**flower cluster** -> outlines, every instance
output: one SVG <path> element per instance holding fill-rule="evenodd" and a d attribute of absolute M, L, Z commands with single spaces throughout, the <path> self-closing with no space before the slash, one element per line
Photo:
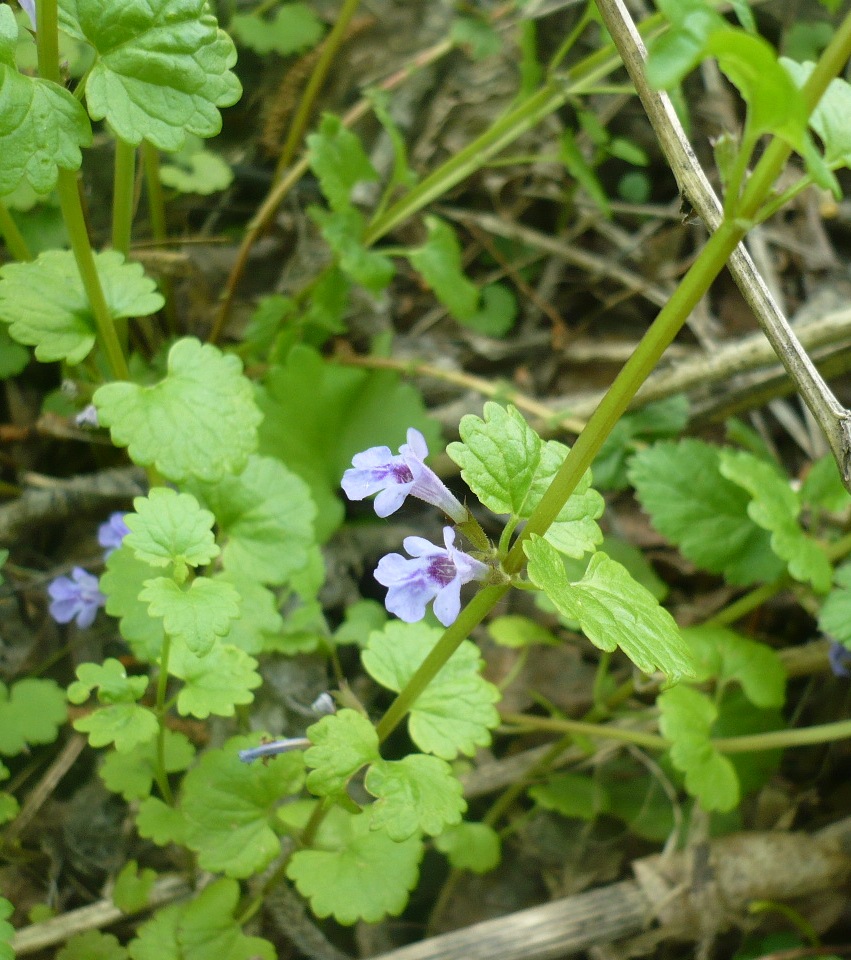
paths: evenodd
<path fill-rule="evenodd" d="M 97 577 L 80 567 L 73 567 L 71 577 L 61 576 L 56 578 L 48 585 L 48 593 L 51 599 L 49 611 L 54 620 L 62 625 L 74 620 L 79 628 L 86 628 L 92 625 L 99 609 L 105 605 L 106 599 L 99 589 Z M 98 528 L 98 542 L 104 549 L 104 558 L 108 557 L 112 552 L 120 546 L 124 536 L 130 532 L 124 521 L 124 513 L 116 512 Z"/>
<path fill-rule="evenodd" d="M 427 604 L 433 600 L 435 617 L 446 627 L 455 621 L 460 610 L 460 587 L 474 580 L 483 581 L 490 575 L 490 567 L 455 547 L 455 530 L 447 525 L 444 529 L 444 547 L 439 547 L 420 537 L 408 537 L 402 543 L 410 559 L 394 552 L 382 558 L 375 571 L 375 579 L 389 590 L 384 605 L 404 622 L 416 622 L 424 617 Z M 353 457 L 353 467 L 344 473 L 342 487 L 349 499 L 358 501 L 377 493 L 374 505 L 376 514 L 383 519 L 398 510 L 410 495 L 436 506 L 458 524 L 469 520 L 469 512 L 424 462 L 428 452 L 425 440 L 420 432 L 412 428 L 407 431 L 407 443 L 401 446 L 396 457 L 387 446 L 373 447 Z"/>

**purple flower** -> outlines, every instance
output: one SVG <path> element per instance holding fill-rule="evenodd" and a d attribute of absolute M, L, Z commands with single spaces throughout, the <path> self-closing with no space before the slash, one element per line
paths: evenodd
<path fill-rule="evenodd" d="M 835 676 L 843 678 L 851 679 L 851 650 L 836 641 L 831 641 L 831 645 L 828 653 L 831 669 Z"/>
<path fill-rule="evenodd" d="M 18 0 L 21 7 L 27 14 L 31 22 L 33 30 L 36 31 L 36 17 L 35 0 Z"/>
<path fill-rule="evenodd" d="M 98 529 L 98 541 L 105 551 L 105 558 L 121 546 L 123 539 L 130 531 L 124 521 L 125 513 L 121 512 L 114 512 L 107 521 L 100 525 Z"/>
<path fill-rule="evenodd" d="M 98 413 L 96 408 L 93 404 L 89 404 L 76 414 L 74 419 L 76 426 L 81 428 L 85 427 L 98 428 L 100 424 L 99 423 Z"/>
<path fill-rule="evenodd" d="M 361 500 L 378 492 L 374 503 L 376 514 L 383 519 L 398 510 L 409 494 L 439 508 L 458 524 L 468 518 L 467 510 L 423 461 L 429 452 L 423 435 L 412 427 L 407 432 L 407 443 L 401 446 L 397 456 L 393 456 L 389 447 L 381 446 L 373 447 L 352 457 L 353 468 L 345 470 L 341 485 L 347 497 L 352 500 Z"/>
<path fill-rule="evenodd" d="M 376 581 L 389 588 L 385 603 L 387 609 L 406 622 L 416 622 L 424 617 L 427 603 L 434 599 L 434 613 L 443 626 L 449 626 L 457 617 L 460 610 L 460 587 L 473 580 L 484 580 L 489 574 L 489 566 L 454 548 L 455 531 L 449 526 L 444 528 L 445 550 L 420 537 L 406 537 L 403 546 L 413 559 L 407 559 L 397 553 L 389 554 L 381 559 L 375 572 Z"/>
<path fill-rule="evenodd" d="M 62 576 L 55 579 L 48 585 L 48 593 L 51 598 L 49 609 L 51 615 L 57 623 L 65 624 L 74 619 L 80 628 L 87 628 L 93 623 L 98 609 L 105 605 L 106 599 L 98 588 L 98 578 L 79 567 L 74 567 L 70 578 Z"/>
<path fill-rule="evenodd" d="M 240 760 L 245 763 L 250 763 L 255 760 L 269 758 L 284 753 L 308 748 L 312 745 L 310 739 L 299 737 L 262 743 L 257 747 L 240 750 L 238 754 Z"/>

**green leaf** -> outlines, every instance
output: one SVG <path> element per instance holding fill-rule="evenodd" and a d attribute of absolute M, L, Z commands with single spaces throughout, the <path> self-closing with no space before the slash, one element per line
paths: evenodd
<path fill-rule="evenodd" d="M 360 920 L 373 923 L 388 915 L 394 916 L 401 913 L 418 878 L 418 867 L 423 851 L 422 841 L 416 835 L 396 844 L 384 831 L 373 829 L 371 810 L 355 815 L 333 806 L 317 831 L 315 849 L 299 850 L 293 855 L 286 872 L 302 895 L 309 899 L 312 910 L 321 919 L 332 915 L 339 924 L 350 925 Z M 286 822 L 292 823 L 295 815 L 308 816 L 313 804 L 297 804 L 280 811 Z"/>
<path fill-rule="evenodd" d="M 834 457 L 828 454 L 813 463 L 804 478 L 800 491 L 800 498 L 803 504 L 833 513 L 841 513 L 851 507 L 851 496 L 843 484 Z"/>
<path fill-rule="evenodd" d="M 683 629 L 683 638 L 695 656 L 697 663 L 695 679 L 700 682 L 715 679 L 722 684 L 734 681 L 739 683 L 748 699 L 757 706 L 765 708 L 782 706 L 785 699 L 786 673 L 783 663 L 776 652 L 764 644 L 752 641 L 728 629 L 711 626 L 700 626 Z"/>
<path fill-rule="evenodd" d="M 284 621 L 278 610 L 278 601 L 273 593 L 255 580 L 245 576 L 241 573 L 223 572 L 213 577 L 216 581 L 221 580 L 231 585 L 239 595 L 240 615 L 230 623 L 227 633 L 222 638 L 223 642 L 240 648 L 249 654 L 253 655 L 274 650 L 279 639 L 284 630 Z"/>
<path fill-rule="evenodd" d="M 166 846 L 172 843 L 185 846 L 186 822 L 181 811 L 165 803 L 157 797 L 148 796 L 139 805 L 135 826 L 137 831 L 142 838 L 150 839 L 159 846 Z"/>
<path fill-rule="evenodd" d="M 464 326 L 486 336 L 497 338 L 503 337 L 511 330 L 517 317 L 518 310 L 517 301 L 513 293 L 505 285 L 494 283 L 482 287 L 480 307 L 470 316 L 462 321 Z"/>
<path fill-rule="evenodd" d="M 193 338 L 185 338 L 176 342 L 169 351 L 167 376 L 157 384 L 146 388 L 127 382 L 110 383 L 99 388 L 93 398 L 102 424 L 111 428 L 112 441 L 117 445 L 129 447 L 129 454 L 136 464 L 152 466 L 169 479 L 179 482 L 193 476 L 211 482 L 243 469 L 257 442 L 257 427 L 263 417 L 255 405 L 252 384 L 242 374 L 239 360 Z"/>
<path fill-rule="evenodd" d="M 128 953 L 115 936 L 98 930 L 89 930 L 82 933 L 75 934 L 66 941 L 65 946 L 56 953 L 56 960 L 126 960 Z"/>
<path fill-rule="evenodd" d="M 265 763 L 243 764 L 237 754 L 240 749 L 257 745 L 261 739 L 259 735 L 231 738 L 221 749 L 209 751 L 185 777 L 181 807 L 187 823 L 186 844 L 199 855 L 198 864 L 204 869 L 240 878 L 262 871 L 280 852 L 280 840 L 272 828 L 276 808 L 284 796 L 298 792 L 304 782 L 304 766 L 302 755 L 298 752 L 276 756 Z"/>
<path fill-rule="evenodd" d="M 678 394 L 650 404 L 639 410 L 627 412 L 615 425 L 593 463 L 592 468 L 595 485 L 602 490 L 622 490 L 628 486 L 627 462 L 636 450 L 638 440 L 648 441 L 677 436 L 682 433 L 689 421 L 689 401 L 685 394 Z"/>
<path fill-rule="evenodd" d="M 179 150 L 187 133 L 207 138 L 215 135 L 222 129 L 219 108 L 235 103 L 241 95 L 241 85 L 230 69 L 237 59 L 233 42 L 219 27 L 205 0 L 148 0 L 131 6 L 104 4 L 99 0 L 74 0 L 79 30 L 99 55 L 87 78 L 85 90 L 88 112 L 95 121 L 106 118 L 117 135 L 128 144 L 138 145 L 144 138 L 162 150 Z"/>
<path fill-rule="evenodd" d="M 377 760 L 370 766 L 365 781 L 366 790 L 378 799 L 370 809 L 372 816 L 372 829 L 385 830 L 392 840 L 400 842 L 421 833 L 434 836 L 442 833 L 444 829 L 459 823 L 467 806 L 462 795 L 462 786 L 446 762 L 436 757 L 419 754 L 411 754 L 398 761 Z"/>
<path fill-rule="evenodd" d="M 317 507 L 317 537 L 324 541 L 342 521 L 342 507 L 336 495 L 343 471 L 350 466 L 352 455 L 378 444 L 404 444 L 407 429 L 412 426 L 422 431 L 431 446 L 439 440 L 439 427 L 426 416 L 421 396 L 394 372 L 357 370 L 326 363 L 318 352 L 308 346 L 296 346 L 290 352 L 284 365 L 271 368 L 259 396 L 259 402 L 265 416 L 260 432 L 260 453 L 278 458 L 308 483 Z"/>
<path fill-rule="evenodd" d="M 672 89 L 704 58 L 708 39 L 713 31 L 726 26 L 726 22 L 702 0 L 679 0 L 673 3 L 659 4 L 672 24 L 668 31 L 653 40 L 649 47 L 647 74 L 649 82 L 658 89 Z"/>
<path fill-rule="evenodd" d="M 17 817 L 20 809 L 16 798 L 11 794 L 4 791 L 0 791 L 0 825 L 10 822 Z M 0 939 L 0 959 L 3 955 L 2 950 L 3 945 Z M 0 937 L 2 937 L 2 931 L 3 925 L 0 921 Z"/>
<path fill-rule="evenodd" d="M 224 569 L 265 584 L 280 584 L 288 581 L 292 573 L 305 567 L 309 559 L 308 552 L 314 543 L 313 523 L 316 510 L 307 484 L 276 458 L 251 456 L 243 472 L 236 476 L 227 476 L 215 483 L 198 483 L 191 486 L 203 503 L 212 510 L 219 528 L 219 538 L 224 541 L 222 561 Z"/>
<path fill-rule="evenodd" d="M 164 487 L 154 487 L 146 497 L 136 497 L 133 502 L 135 513 L 125 514 L 125 522 L 130 531 L 121 544 L 132 550 L 137 559 L 153 567 L 167 567 L 171 562 L 178 568 L 205 566 L 221 553 L 212 532 L 215 519 L 212 513 L 202 508 L 193 496 Z"/>
<path fill-rule="evenodd" d="M 150 894 L 157 876 L 156 872 L 152 869 L 148 868 L 139 871 L 138 864 L 135 860 L 130 860 L 123 867 L 116 878 L 112 894 L 113 903 L 124 913 L 133 913 L 141 911 L 148 903 Z"/>
<path fill-rule="evenodd" d="M 184 685 L 177 698 L 177 710 L 182 715 L 190 715 L 204 720 L 211 714 L 218 716 L 234 716 L 236 706 L 253 702 L 254 697 L 251 691 L 262 684 L 262 679 L 256 670 L 257 661 L 243 650 L 237 647 L 221 643 L 215 644 L 202 658 L 179 643 L 173 647 L 168 665 L 170 673 L 184 681 Z"/>
<path fill-rule="evenodd" d="M 107 598 L 106 612 L 112 616 L 120 618 L 120 631 L 123 638 L 130 646 L 135 656 L 144 661 L 153 662 L 159 658 L 164 636 L 161 620 L 149 617 L 147 604 L 139 598 L 145 582 L 155 576 L 157 571 L 147 563 L 137 559 L 130 548 L 123 544 L 120 548 L 112 552 L 106 561 L 106 570 L 100 579 L 99 587 Z"/>
<path fill-rule="evenodd" d="M 343 622 L 334 633 L 333 638 L 336 645 L 356 644 L 361 647 L 365 647 L 370 633 L 374 630 L 381 630 L 387 622 L 387 615 L 383 605 L 373 600 L 366 599 L 357 601 L 346 609 Z"/>
<path fill-rule="evenodd" d="M 240 898 L 240 888 L 235 880 L 219 878 L 207 886 L 190 901 L 169 906 L 159 911 L 139 928 L 137 936 L 129 945 L 129 953 L 132 960 L 231 960 L 274 960 L 277 954 L 272 944 L 259 937 L 245 935 L 234 917 Z"/>
<path fill-rule="evenodd" d="M 827 596 L 822 606 L 819 616 L 819 626 L 822 631 L 837 641 L 851 648 L 851 563 L 845 563 L 834 572 L 834 581 L 836 585 Z"/>
<path fill-rule="evenodd" d="M 527 647 L 537 643 L 547 645 L 558 645 L 559 641 L 551 632 L 532 619 L 521 614 L 508 614 L 496 618 L 490 621 L 487 626 L 489 635 L 497 643 L 508 648 L 518 648 Z"/>
<path fill-rule="evenodd" d="M 710 732 L 718 714 L 717 708 L 707 696 L 689 687 L 681 684 L 662 692 L 657 699 L 660 715 L 659 727 L 663 735 L 671 741 L 670 755 L 673 765 L 684 774 L 686 787 L 690 794 L 696 797 L 705 810 L 730 811 L 738 804 L 740 794 L 738 778 L 730 760 L 715 749 L 710 740 Z"/>
<path fill-rule="evenodd" d="M 450 457 L 461 469 L 462 477 L 485 506 L 496 513 L 508 513 L 519 516 L 523 510 L 540 462 L 542 441 L 513 405 L 505 408 L 494 402 L 487 402 L 484 407 L 484 420 L 471 414 L 463 417 L 458 428 L 463 442 L 450 443 L 446 449 Z"/>
<path fill-rule="evenodd" d="M 51 250 L 40 254 L 35 261 L 7 264 L 0 269 L 0 319 L 9 324 L 9 333 L 17 342 L 35 347 L 36 358 L 44 362 L 64 360 L 72 364 L 80 363 L 91 352 L 96 340 L 96 322 L 73 255 L 70 251 Z M 126 262 L 117 250 L 95 254 L 95 263 L 110 315 L 115 319 L 149 315 L 160 309 L 164 302 L 153 280 L 145 276 L 141 264 Z"/>
<path fill-rule="evenodd" d="M 483 19 L 466 16 L 459 16 L 454 19 L 450 28 L 450 38 L 454 44 L 465 48 L 473 60 L 483 60 L 500 52 L 502 48 L 502 40 L 499 34 L 490 23 Z"/>
<path fill-rule="evenodd" d="M 59 169 L 78 170 L 82 162 L 80 147 L 90 145 L 92 141 L 90 124 L 83 108 L 70 92 L 50 81 L 25 76 L 18 72 L 15 62 L 18 28 L 12 9 L 5 4 L 0 7 L 0 148 L 0 196 L 11 193 L 25 177 L 36 193 L 47 194 L 55 187 Z"/>
<path fill-rule="evenodd" d="M 308 773 L 306 784 L 308 789 L 317 796 L 328 796 L 343 800 L 347 798 L 346 788 L 350 779 L 362 768 L 370 763 L 380 760 L 377 735 L 373 726 L 366 717 L 352 709 L 342 709 L 336 714 L 327 716 L 307 729 L 307 735 L 313 745 L 304 754 L 305 763 L 312 770 Z"/>
<path fill-rule="evenodd" d="M 745 135 L 755 138 L 765 133 L 773 133 L 800 151 L 802 149 L 808 121 L 808 111 L 799 90 L 778 61 L 776 52 L 768 41 L 738 29 L 729 27 L 713 31 L 707 39 L 706 52 L 716 57 L 721 70 L 736 87 L 748 106 Z"/>
<path fill-rule="evenodd" d="M 611 219 L 611 206 L 609 198 L 593 167 L 587 162 L 576 138 L 576 134 L 568 128 L 562 134 L 560 139 L 559 158 L 564 165 L 568 173 L 585 191 L 606 219 Z"/>
<path fill-rule="evenodd" d="M 150 740 L 122 753 L 115 751 L 106 754 L 99 769 L 99 775 L 109 790 L 120 795 L 128 802 L 144 799 L 150 795 L 158 766 L 156 740 Z M 164 764 L 167 774 L 187 769 L 195 755 L 195 749 L 185 735 L 166 728 L 164 732 Z"/>
<path fill-rule="evenodd" d="M 771 547 L 776 554 L 787 562 L 789 573 L 797 580 L 810 583 L 817 592 L 826 593 L 830 588 L 832 567 L 823 550 L 815 541 L 806 535 L 799 525 L 800 501 L 787 480 L 772 465 L 744 451 L 722 450 L 720 454 L 720 468 L 722 476 L 746 490 L 753 498 L 748 507 L 748 514 L 757 525 L 771 533 Z"/>
<path fill-rule="evenodd" d="M 101 747 L 113 743 L 119 752 L 129 751 L 138 745 L 151 741 L 156 737 L 158 730 L 157 718 L 152 711 L 135 703 L 124 702 L 102 707 L 74 721 L 74 730 L 89 734 L 89 744 L 93 747 Z"/>
<path fill-rule="evenodd" d="M 499 836 L 492 828 L 483 823 L 463 822 L 449 828 L 436 838 L 434 842 L 436 848 L 448 858 L 452 868 L 460 870 L 468 870 L 480 874 L 489 872 L 497 867 L 501 858 L 501 844 Z"/>
<path fill-rule="evenodd" d="M 5 326 L 0 326 L 0 381 L 16 376 L 24 370 L 29 363 L 30 355 L 28 350 L 12 340 Z"/>
<path fill-rule="evenodd" d="M 353 280 L 374 294 L 380 293 L 391 281 L 395 273 L 395 268 L 391 260 L 382 254 L 367 248 L 362 241 L 366 223 L 361 213 L 350 207 L 336 211 L 329 211 L 313 205 L 308 210 L 309 215 L 317 223 L 324 238 L 338 259 L 341 270 Z"/>
<path fill-rule="evenodd" d="M 840 78 L 835 78 L 830 84 L 809 119 L 809 124 L 818 135 L 824 147 L 824 160 L 830 167 L 851 166 L 851 134 L 845 121 L 851 108 L 851 84 Z M 793 60 L 781 58 L 780 62 L 798 87 L 802 87 L 809 77 L 814 67 L 813 63 L 797 63 Z"/>
<path fill-rule="evenodd" d="M 186 194 L 193 193 L 205 196 L 227 189 L 232 183 L 234 176 L 232 169 L 220 155 L 204 148 L 199 139 L 189 138 L 181 151 L 170 156 L 171 162 L 160 164 L 159 173 L 161 184 Z"/>
<path fill-rule="evenodd" d="M 318 132 L 309 135 L 306 140 L 308 147 L 307 158 L 312 171 L 318 178 L 322 191 L 332 210 L 341 212 L 351 208 L 350 197 L 352 190 L 357 183 L 365 181 L 370 182 L 377 180 L 377 174 L 365 152 L 357 135 L 343 125 L 339 118 L 327 112 L 322 118 Z"/>
<path fill-rule="evenodd" d="M 0 755 L 14 756 L 25 750 L 28 745 L 52 743 L 58 735 L 59 728 L 67 719 L 67 709 L 64 692 L 53 680 L 26 678 L 13 684 L 10 689 L 0 681 Z"/>
<path fill-rule="evenodd" d="M 748 513 L 749 497 L 740 487 L 720 475 L 720 449 L 693 439 L 678 442 L 660 442 L 636 454 L 630 463 L 629 476 L 644 510 L 649 513 L 654 527 L 677 546 L 686 558 L 705 570 L 722 574 L 732 585 L 744 585 L 775 579 L 783 570 L 783 564 L 772 551 L 768 534 L 754 523 Z"/>
<path fill-rule="evenodd" d="M 273 52 L 286 56 L 311 48 L 319 42 L 326 27 L 306 3 L 285 3 L 280 6 L 271 21 L 255 14 L 239 14 L 231 18 L 229 29 L 238 42 L 262 56 Z"/>
<path fill-rule="evenodd" d="M 562 559 L 553 547 L 540 537 L 533 536 L 524 546 L 528 560 L 528 574 L 533 583 L 545 592 L 560 614 L 579 623 L 587 638 L 602 650 L 611 651 L 618 647 L 646 674 L 658 669 L 671 679 L 693 675 L 694 660 L 674 620 L 649 591 L 634 580 L 625 568 L 602 552 L 594 553 L 582 579 L 573 584 L 567 581 Z"/>
<path fill-rule="evenodd" d="M 489 402 L 484 405 L 484 420 L 472 415 L 463 416 L 459 428 L 462 441 L 449 444 L 446 452 L 461 468 L 462 477 L 486 507 L 497 513 L 508 513 L 520 518 L 528 518 L 542 498 L 570 448 L 555 441 L 542 441 L 514 407 L 503 408 L 497 403 Z M 569 556 L 580 557 L 601 541 L 602 535 L 595 521 L 603 513 L 604 503 L 599 494 L 590 487 L 591 475 L 587 471 L 545 536 L 551 543 Z"/>
<path fill-rule="evenodd" d="M 140 595 L 140 599 L 147 602 L 150 616 L 162 618 L 165 631 L 173 638 L 186 644 L 190 651 L 200 657 L 205 655 L 216 645 L 216 639 L 227 635 L 231 621 L 239 616 L 239 594 L 231 585 L 223 581 L 200 576 L 190 583 L 188 589 L 182 589 L 172 580 L 161 577 L 147 581 Z"/>
<path fill-rule="evenodd" d="M 476 311 L 479 300 L 479 290 L 464 274 L 462 266 L 461 249 L 454 230 L 448 224 L 436 217 L 426 216 L 425 221 L 429 237 L 423 246 L 409 251 L 407 256 L 413 267 L 422 275 L 437 297 L 455 319 L 462 321 L 469 319 Z"/>
<path fill-rule="evenodd" d="M 571 773 L 562 773 L 550 777 L 543 783 L 532 786 L 529 790 L 530 797 L 544 809 L 556 812 L 565 817 L 582 819 L 590 821 L 608 810 L 608 799 L 605 789 L 596 777 Z"/>
<path fill-rule="evenodd" d="M 97 689 L 99 702 L 104 704 L 133 703 L 141 698 L 145 694 L 149 681 L 147 676 L 128 677 L 124 665 L 115 658 L 108 658 L 102 664 L 92 663 L 83 663 L 76 670 L 78 680 L 70 685 L 67 692 L 69 701 L 76 704 L 83 704 L 89 697 L 92 690 Z"/>
<path fill-rule="evenodd" d="M 14 952 L 11 947 L 11 943 L 15 933 L 14 929 L 7 919 L 14 914 L 14 907 L 12 903 L 4 897 L 0 896 L 0 960 L 14 960 Z"/>
<path fill-rule="evenodd" d="M 501 698 L 498 689 L 483 679 L 480 673 L 481 659 L 477 647 L 468 641 L 464 641 L 413 705 L 408 717 L 408 727 L 411 738 L 420 749 L 446 760 L 452 760 L 460 753 L 473 755 L 476 748 L 490 744 L 490 730 L 499 723 L 499 715 L 493 705 Z M 364 668 L 381 685 L 397 693 L 404 687 L 443 633 L 423 623 L 409 624 L 391 620 L 381 632 L 372 633 L 362 657 Z"/>

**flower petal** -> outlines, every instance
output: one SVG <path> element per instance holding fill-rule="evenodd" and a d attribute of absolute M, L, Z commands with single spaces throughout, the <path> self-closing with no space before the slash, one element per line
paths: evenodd
<path fill-rule="evenodd" d="M 433 607 L 435 615 L 443 626 L 448 627 L 456 620 L 460 610 L 460 596 L 461 580 L 457 576 L 438 592 L 435 598 Z"/>
<path fill-rule="evenodd" d="M 393 513 L 401 507 L 409 493 L 412 483 L 388 485 L 379 493 L 374 502 L 374 507 L 376 514 L 379 518 L 385 518 Z"/>

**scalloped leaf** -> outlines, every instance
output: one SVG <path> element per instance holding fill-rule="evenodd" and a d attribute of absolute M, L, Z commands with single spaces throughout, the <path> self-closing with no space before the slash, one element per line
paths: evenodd
<path fill-rule="evenodd" d="M 236 476 L 228 476 L 213 484 L 195 484 L 191 487 L 212 511 L 218 524 L 220 537 L 224 542 L 222 561 L 224 569 L 265 584 L 281 584 L 287 582 L 292 574 L 306 567 L 315 539 L 313 525 L 316 509 L 306 483 L 275 458 L 252 455 L 242 473 Z"/>
<path fill-rule="evenodd" d="M 491 743 L 490 730 L 499 723 L 499 714 L 493 705 L 501 698 L 498 689 L 481 676 L 481 658 L 477 647 L 469 641 L 464 641 L 413 705 L 408 718 L 408 726 L 411 737 L 420 749 L 446 760 L 453 760 L 460 752 L 471 756 L 477 748 Z M 421 623 L 403 623 L 392 620 L 380 631 L 372 632 L 362 658 L 363 666 L 377 682 L 398 693 L 406 684 L 442 635 L 442 631 Z"/>
<path fill-rule="evenodd" d="M 546 593 L 561 615 L 579 623 L 587 638 L 602 650 L 611 651 L 618 647 L 646 674 L 660 668 L 671 680 L 694 674 L 694 658 L 683 640 L 676 622 L 649 591 L 635 580 L 623 566 L 601 552 L 594 553 L 582 578 L 573 584 L 568 581 L 561 555 L 545 540 L 534 535 L 524 546 L 528 561 L 528 574 L 533 583 Z"/>
<path fill-rule="evenodd" d="M 135 145 L 146 139 L 160 149 L 174 151 L 183 145 L 187 132 L 206 138 L 218 134 L 221 128 L 220 107 L 232 105 L 241 95 L 241 85 L 230 69 L 236 63 L 236 50 L 229 36 L 220 29 L 205 0 L 148 0 L 111 4 L 96 0 L 75 0 L 78 29 L 99 55 L 88 77 L 85 91 L 88 110 L 93 120 L 107 119 L 116 134 L 126 142 Z"/>
<path fill-rule="evenodd" d="M 204 720 L 211 714 L 218 716 L 234 716 L 236 705 L 243 705 L 253 702 L 254 698 L 252 691 L 261 685 L 262 679 L 256 670 L 257 661 L 242 650 L 234 646 L 218 643 L 213 646 L 202 658 L 181 644 L 174 644 L 169 661 L 169 672 L 185 682 L 177 698 L 177 710 L 182 715 L 190 715 Z"/>
<path fill-rule="evenodd" d="M 424 845 L 417 835 L 396 843 L 383 831 L 373 829 L 371 810 L 356 815 L 337 807 L 332 807 L 318 829 L 315 849 L 299 850 L 293 855 L 286 872 L 302 895 L 309 899 L 312 910 L 320 918 L 331 916 L 340 924 L 351 925 L 360 920 L 373 923 L 388 915 L 399 915 L 407 903 L 409 893 L 417 882 Z M 315 804 L 300 802 L 280 810 L 281 819 L 290 826 L 302 827 Z"/>
<path fill-rule="evenodd" d="M 81 148 L 92 143 L 91 127 L 85 111 L 73 95 L 58 84 L 43 79 L 27 77 L 17 71 L 15 56 L 19 31 L 12 8 L 5 4 L 0 7 L 0 197 L 12 193 L 24 178 L 38 194 L 46 194 L 52 191 L 56 183 L 59 169 L 78 170 L 82 162 Z"/>
<path fill-rule="evenodd" d="M 448 763 L 434 756 L 411 754 L 398 761 L 379 760 L 372 763 L 366 775 L 365 784 L 366 790 L 378 799 L 371 807 L 373 829 L 384 829 L 393 841 L 400 842 L 420 833 L 434 836 L 459 823 L 467 807 L 462 795 L 463 789 Z"/>
<path fill-rule="evenodd" d="M 9 324 L 9 334 L 20 343 L 35 347 L 35 357 L 44 362 L 64 360 L 74 365 L 87 358 L 96 341 L 96 324 L 73 253 L 69 251 L 50 250 L 42 253 L 33 261 L 7 264 L 0 269 L 0 319 Z M 162 307 L 164 300 L 156 290 L 155 280 L 145 276 L 142 264 L 127 262 L 117 250 L 95 254 L 95 263 L 110 315 L 115 319 L 150 315 Z"/>
<path fill-rule="evenodd" d="M 123 539 L 122 544 L 132 550 L 137 559 L 153 567 L 165 567 L 172 563 L 179 568 L 205 566 L 221 553 L 211 530 L 216 519 L 211 512 L 201 507 L 195 497 L 186 493 L 178 493 L 170 488 L 155 486 L 146 497 L 136 497 L 133 502 L 135 512 L 126 514 L 124 520 L 130 531 Z"/>
<path fill-rule="evenodd" d="M 262 738 L 258 735 L 231 738 L 221 749 L 208 751 L 184 779 L 181 808 L 187 823 L 186 844 L 199 855 L 198 862 L 203 869 L 224 873 L 229 877 L 243 878 L 262 871 L 280 852 L 280 839 L 272 827 L 281 798 L 299 792 L 304 780 L 304 762 L 300 752 L 279 755 L 265 762 L 247 765 L 239 761 L 238 750 L 260 744 Z"/>
<path fill-rule="evenodd" d="M 196 338 L 185 338 L 176 342 L 169 351 L 167 376 L 157 384 L 148 388 L 125 382 L 111 383 L 99 388 L 93 398 L 101 423 L 110 428 L 115 445 L 128 447 L 131 458 L 139 465 L 152 466 L 168 478 L 179 482 L 193 476 L 210 483 L 243 469 L 257 444 L 257 428 L 263 416 L 255 404 L 252 384 L 242 373 L 242 364 L 236 356 L 223 354 L 210 344 L 202 345 Z"/>
<path fill-rule="evenodd" d="M 168 578 L 159 577 L 146 582 L 139 598 L 147 602 L 150 616 L 162 618 L 165 630 L 169 635 L 185 644 L 191 652 L 200 657 L 205 655 L 216 645 L 216 639 L 226 635 L 231 622 L 239 616 L 239 595 L 231 585 L 223 581 L 204 577 L 195 578 L 185 590 Z"/>

